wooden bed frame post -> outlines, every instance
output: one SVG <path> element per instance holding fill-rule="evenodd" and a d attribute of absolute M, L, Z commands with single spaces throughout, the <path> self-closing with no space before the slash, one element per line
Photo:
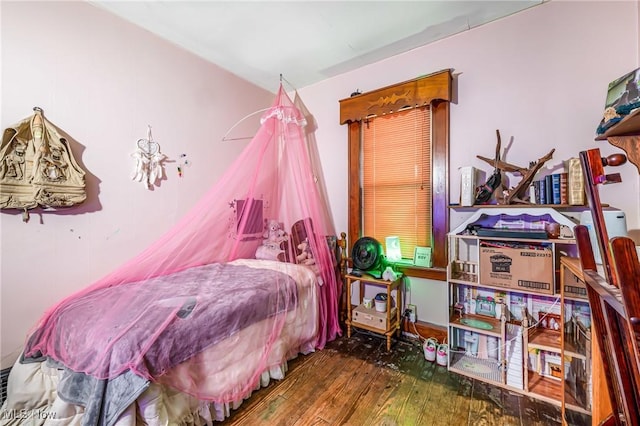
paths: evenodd
<path fill-rule="evenodd" d="M 614 414 L 600 423 L 608 425 L 640 426 L 640 265 L 633 241 L 626 237 L 616 237 L 609 242 L 597 185 L 621 182 L 619 174 L 605 175 L 603 166 L 623 164 L 626 158 L 620 154 L 606 158 L 601 158 L 599 148 L 586 151 L 580 152 L 580 159 L 584 173 L 586 195 L 593 218 L 594 229 L 602 257 L 604 272 L 604 277 L 598 273 L 587 227 L 583 225 L 576 226 L 575 232 L 590 303 L 595 334 L 603 359 L 603 367 Z"/>

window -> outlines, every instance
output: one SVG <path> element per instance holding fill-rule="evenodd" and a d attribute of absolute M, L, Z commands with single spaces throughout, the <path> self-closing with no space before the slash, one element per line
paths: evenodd
<path fill-rule="evenodd" d="M 429 105 L 367 119 L 362 129 L 362 179 L 363 235 L 370 236 L 385 244 L 386 236 L 398 236 L 403 259 L 413 259 L 415 246 L 431 247 L 431 190 L 430 159 L 431 155 L 430 130 L 430 110 Z"/>
<path fill-rule="evenodd" d="M 451 98 L 451 70 L 440 72 L 344 99 L 340 101 L 340 124 L 348 124 L 349 162 L 349 216 L 348 233 L 351 244 L 363 235 L 373 236 L 384 244 L 384 236 L 391 235 L 388 226 L 395 227 L 394 222 L 402 222 L 407 228 L 393 233 L 400 236 L 404 257 L 412 258 L 414 245 L 426 245 L 432 248 L 433 268 L 407 267 L 400 268 L 409 276 L 446 280 L 448 215 L 448 156 L 449 134 L 449 102 Z M 400 164 L 387 167 L 380 166 L 381 155 L 397 160 L 402 156 L 407 159 Z M 405 218 L 413 214 L 415 226 L 409 220 L 394 217 L 396 212 L 401 213 Z M 390 209 L 390 205 L 399 199 L 403 199 L 401 208 Z M 416 154 L 406 155 L 405 149 L 413 149 Z M 376 174 L 371 185 L 368 179 L 370 173 Z M 416 182 L 427 187 L 418 192 Z M 400 176 L 399 170 L 411 172 Z M 385 212 L 384 219 L 380 219 L 380 212 Z M 413 196 L 406 191 L 411 187 Z M 367 165 L 370 160 L 374 162 L 373 166 Z M 429 174 L 423 178 L 422 173 Z M 426 164 L 421 160 L 428 159 Z"/>

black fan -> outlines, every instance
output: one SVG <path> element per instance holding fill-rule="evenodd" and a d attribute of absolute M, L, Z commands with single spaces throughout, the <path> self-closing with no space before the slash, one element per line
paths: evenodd
<path fill-rule="evenodd" d="M 385 266 L 385 262 L 382 245 L 375 239 L 370 237 L 362 237 L 356 241 L 352 249 L 352 257 L 354 268 L 353 275 L 358 275 L 360 271 L 364 271 L 375 278 L 380 279 L 382 276 L 382 271 Z"/>

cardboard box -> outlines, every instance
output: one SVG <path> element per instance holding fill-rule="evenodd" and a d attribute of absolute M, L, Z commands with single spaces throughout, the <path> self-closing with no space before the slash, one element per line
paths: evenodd
<path fill-rule="evenodd" d="M 359 324 L 374 328 L 384 332 L 386 331 L 387 312 L 379 312 L 374 309 L 376 308 L 367 308 L 362 305 L 360 305 L 352 310 L 352 324 L 357 326 Z M 394 324 L 396 317 L 396 308 L 394 307 L 391 311 L 391 324 Z"/>
<path fill-rule="evenodd" d="M 564 287 L 565 296 L 588 300 L 587 288 L 583 278 L 580 261 L 577 257 L 561 257 L 561 271 L 560 275 L 562 279 L 562 284 Z"/>
<path fill-rule="evenodd" d="M 516 291 L 544 294 L 555 294 L 553 260 L 553 251 L 549 248 L 539 250 L 501 247 L 484 247 L 480 246 L 480 279 L 479 286 L 484 285 L 508 289 Z"/>

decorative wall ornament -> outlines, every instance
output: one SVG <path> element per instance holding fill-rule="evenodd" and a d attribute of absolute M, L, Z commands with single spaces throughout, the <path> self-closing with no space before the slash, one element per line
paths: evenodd
<path fill-rule="evenodd" d="M 523 167 L 511 164 L 501 160 L 500 155 L 501 137 L 498 129 L 496 131 L 497 136 L 496 155 L 495 159 L 491 159 L 478 155 L 478 158 L 490 164 L 494 165 L 494 171 L 492 175 L 484 185 L 480 187 L 476 196 L 476 204 L 482 204 L 489 201 L 494 193 L 502 185 L 501 174 L 503 172 L 518 173 L 523 177 L 516 186 L 508 189 L 504 188 L 497 203 L 506 205 L 515 204 L 531 204 L 527 192 L 530 185 L 537 173 L 547 161 L 551 159 L 555 149 L 553 149 L 544 156 L 535 161 L 529 161 L 529 167 Z"/>
<path fill-rule="evenodd" d="M 187 167 L 191 166 L 191 162 L 187 159 L 187 155 L 186 153 L 182 153 L 179 157 L 179 163 L 177 167 L 178 175 L 179 177 L 183 177 L 183 175 L 185 167 Z"/>
<path fill-rule="evenodd" d="M 67 140 L 61 136 L 57 128 L 44 118 L 42 108 L 34 107 L 34 114 L 18 123 L 5 129 L 0 147 L 0 209 L 24 209 L 23 220 L 28 221 L 28 210 L 39 206 L 49 208 L 68 207 L 81 203 L 86 199 L 85 182 L 85 173 L 75 161 Z"/>
<path fill-rule="evenodd" d="M 138 139 L 136 144 L 137 150 L 132 155 L 136 160 L 135 172 L 132 176 L 133 180 L 143 183 L 147 189 L 153 189 L 156 182 L 164 177 L 164 172 L 163 163 L 167 157 L 160 152 L 160 145 L 152 139 L 151 125 L 148 125 L 147 139 Z"/>

